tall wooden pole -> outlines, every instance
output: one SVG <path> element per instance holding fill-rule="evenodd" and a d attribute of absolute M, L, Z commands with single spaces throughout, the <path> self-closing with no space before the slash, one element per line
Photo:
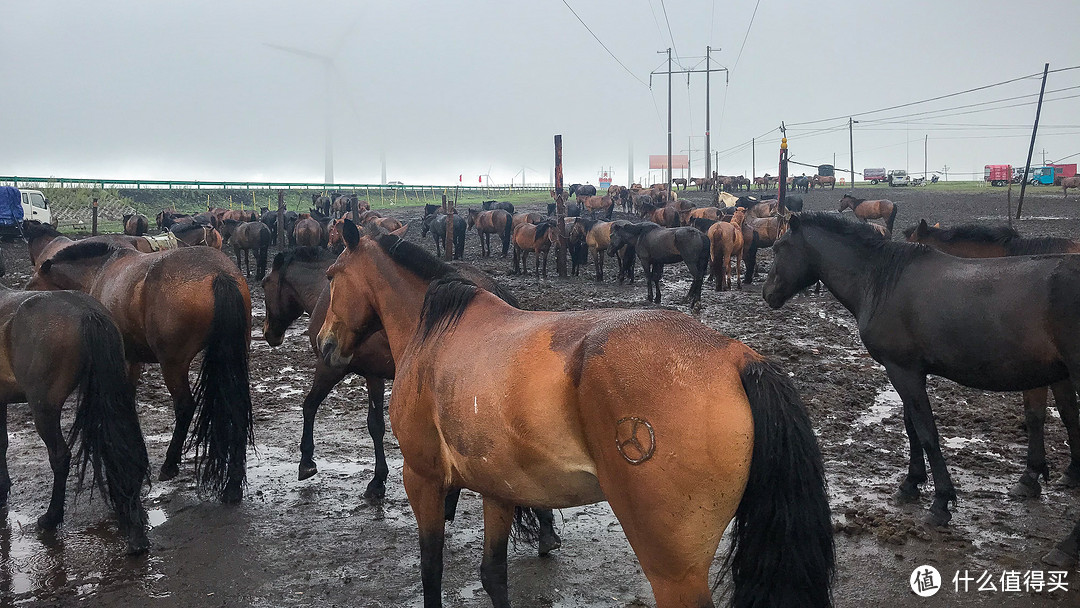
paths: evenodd
<path fill-rule="evenodd" d="M 565 221 L 566 211 L 563 187 L 562 135 L 554 135 L 555 155 L 555 176 L 556 210 L 558 237 L 558 242 L 556 248 L 556 267 L 559 277 L 568 277 L 566 253 L 568 238 L 566 232 Z"/>
<path fill-rule="evenodd" d="M 1016 219 L 1020 220 L 1025 192 L 1029 177 L 1029 172 L 1034 148 L 1044 95 L 1049 64 L 1045 63 L 1044 69 L 1033 130 L 1023 176 L 1023 180 L 1018 201 Z"/>
<path fill-rule="evenodd" d="M 707 46 L 706 59 L 706 121 L 705 144 L 705 172 L 704 177 L 707 179 L 711 177 L 711 170 L 710 131 L 710 66 L 711 46 Z"/>
<path fill-rule="evenodd" d="M 752 180 L 756 178 L 756 139 L 752 137 Z"/>
<path fill-rule="evenodd" d="M 853 189 L 855 185 L 854 170 L 853 141 L 853 121 L 851 117 L 849 117 L 849 149 L 851 166 L 850 167 L 850 174 L 851 186 Z"/>
<path fill-rule="evenodd" d="M 667 48 L 668 64 L 668 117 L 667 140 L 667 187 L 670 188 L 672 180 L 672 166 L 673 162 L 672 155 L 672 81 L 671 48 Z"/>
<path fill-rule="evenodd" d="M 97 236 L 98 232 L 98 217 L 99 207 L 98 198 L 94 196 L 92 203 L 92 236 Z"/>
<path fill-rule="evenodd" d="M 444 259 L 450 262 L 453 258 L 453 240 L 454 236 L 453 217 L 453 203 L 448 201 L 445 193 L 443 196 L 443 212 L 446 219 L 445 236 L 444 247 L 445 245 Z"/>
<path fill-rule="evenodd" d="M 276 214 L 276 224 L 277 242 L 282 249 L 285 249 L 287 245 L 284 225 L 285 201 L 285 190 L 278 190 L 278 202 Z"/>
<path fill-rule="evenodd" d="M 928 133 L 924 137 L 924 171 L 923 175 L 924 181 L 927 177 L 928 169 L 927 155 L 928 145 Z"/>
<path fill-rule="evenodd" d="M 788 146 L 786 137 L 783 137 L 781 144 L 778 174 L 779 172 L 778 185 L 778 214 L 782 216 L 786 215 L 786 184 L 788 172 Z"/>

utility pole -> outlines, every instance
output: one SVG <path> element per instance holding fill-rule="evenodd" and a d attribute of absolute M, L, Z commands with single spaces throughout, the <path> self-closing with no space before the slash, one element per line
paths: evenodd
<path fill-rule="evenodd" d="M 853 152 L 853 124 L 858 121 L 853 121 L 851 117 L 849 117 L 849 145 L 850 161 L 851 165 L 850 170 L 850 176 L 852 188 L 854 188 L 855 179 L 854 176 L 854 165 L 855 167 Z"/>
<path fill-rule="evenodd" d="M 756 138 L 752 138 L 752 180 L 756 178 Z"/>
<path fill-rule="evenodd" d="M 568 276 L 567 270 L 566 249 L 567 238 L 565 224 L 566 208 L 563 188 L 562 135 L 554 135 L 555 155 L 555 180 L 557 229 L 559 238 L 556 248 L 556 266 L 558 275 L 564 278 Z"/>
<path fill-rule="evenodd" d="M 924 181 L 927 177 L 928 173 L 927 168 L 928 164 L 927 160 L 928 138 L 928 133 L 924 137 L 924 170 L 923 175 Z"/>
<path fill-rule="evenodd" d="M 630 187 L 634 182 L 633 142 L 630 142 L 628 149 L 628 159 L 627 180 L 626 187 Z"/>
<path fill-rule="evenodd" d="M 1042 153 L 1042 166 L 1045 166 L 1046 164 L 1046 153 L 1045 148 L 1043 148 Z"/>
<path fill-rule="evenodd" d="M 667 140 L 667 187 L 670 189 L 672 176 L 672 91 L 671 48 L 667 48 L 668 77 L 668 117 Z"/>
<path fill-rule="evenodd" d="M 1021 190 L 1018 202 L 1016 219 L 1020 220 L 1025 192 L 1029 177 L 1030 165 L 1035 143 L 1044 95 L 1049 63 L 1045 63 L 1044 69 L 1033 129 L 1026 163 L 1024 171 L 1023 180 L 1021 184 Z"/>

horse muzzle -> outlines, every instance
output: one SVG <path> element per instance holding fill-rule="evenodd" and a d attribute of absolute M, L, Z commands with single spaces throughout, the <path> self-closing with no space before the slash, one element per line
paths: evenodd
<path fill-rule="evenodd" d="M 351 361 L 352 355 L 346 356 L 342 355 L 339 342 L 331 331 L 326 333 L 321 333 L 317 341 L 320 355 L 326 364 L 332 367 L 338 368 L 347 366 Z"/>

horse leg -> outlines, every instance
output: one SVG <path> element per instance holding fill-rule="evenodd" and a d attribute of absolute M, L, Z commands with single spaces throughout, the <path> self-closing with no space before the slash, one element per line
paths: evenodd
<path fill-rule="evenodd" d="M 597 281 L 603 281 L 604 273 L 604 252 L 600 249 L 596 249 L 595 252 L 596 278 Z M 618 261 L 621 265 L 621 260 Z"/>
<path fill-rule="evenodd" d="M 1080 553 L 1080 521 L 1078 521 L 1068 537 L 1058 544 L 1052 551 L 1042 558 L 1044 563 L 1064 569 L 1071 568 L 1077 564 L 1078 553 Z"/>
<path fill-rule="evenodd" d="M 419 475 L 406 463 L 403 469 L 403 479 L 408 498 L 416 519 L 419 533 L 421 573 L 425 608 L 438 608 L 442 606 L 441 591 L 443 564 L 443 549 L 445 534 L 444 516 L 446 491 L 430 480 Z"/>
<path fill-rule="evenodd" d="M 189 427 L 194 414 L 195 406 L 188 379 L 188 368 L 191 361 L 185 363 L 161 362 L 161 368 L 166 386 L 173 398 L 176 422 L 173 435 L 160 471 L 159 481 L 167 481 L 173 479 L 179 474 L 179 464 L 188 432 Z"/>
<path fill-rule="evenodd" d="M 368 499 L 382 499 L 385 494 L 385 481 L 388 475 L 388 470 L 383 443 L 385 435 L 384 403 L 385 397 L 385 383 L 383 379 L 375 376 L 366 377 L 369 399 L 369 404 L 367 421 L 369 433 L 374 444 L 375 460 L 375 477 L 368 485 L 363 496 Z"/>
<path fill-rule="evenodd" d="M 312 384 L 303 402 L 303 427 L 300 445 L 301 456 L 298 475 L 298 480 L 303 480 L 314 476 L 318 471 L 317 466 L 313 458 L 314 448 L 314 422 L 319 407 L 333 388 L 347 375 L 347 370 L 340 368 L 333 368 L 318 358 L 315 373 Z"/>
<path fill-rule="evenodd" d="M 1045 387 L 1022 392 L 1028 438 L 1027 461 L 1026 469 L 1019 481 L 1009 491 L 1010 496 L 1033 498 L 1038 497 L 1041 493 L 1040 476 L 1047 480 L 1049 479 L 1049 471 L 1045 458 L 1044 429 L 1048 391 Z"/>
<path fill-rule="evenodd" d="M 732 279 L 734 279 L 735 288 L 741 291 L 740 270 L 743 263 L 743 251 L 741 246 L 735 248 L 735 266 L 733 275 L 729 276 L 728 280 L 729 290 L 731 285 Z"/>
<path fill-rule="evenodd" d="M 926 472 L 924 454 L 918 439 L 918 435 L 912 422 L 910 412 L 905 404 L 903 415 L 907 437 L 909 442 L 909 466 L 907 475 L 896 493 L 896 498 L 903 502 L 913 501 L 919 497 L 920 493 L 919 486 L 927 481 L 928 477 Z"/>
<path fill-rule="evenodd" d="M 655 302 L 656 304 L 660 304 L 661 300 L 661 290 L 660 283 L 663 272 L 663 265 L 655 263 L 653 265 L 652 277 L 651 277 L 656 289 Z"/>
<path fill-rule="evenodd" d="M 1071 379 L 1056 383 L 1051 386 L 1059 413 L 1066 427 L 1069 441 L 1071 456 L 1070 464 L 1065 473 L 1061 483 L 1068 487 L 1075 487 L 1080 486 L 1080 413 L 1077 402 L 1077 392 L 1080 387 L 1080 380 Z M 1076 378 L 1071 373 L 1070 378 Z"/>
<path fill-rule="evenodd" d="M 7 463 L 7 453 L 9 442 L 7 431 L 7 403 L 4 402 L 0 404 L 0 507 L 6 505 L 11 483 Z"/>
<path fill-rule="evenodd" d="M 527 266 L 527 254 L 529 250 L 522 248 L 521 252 L 522 274 L 527 277 L 528 273 Z"/>
<path fill-rule="evenodd" d="M 245 277 L 251 277 L 250 268 L 250 250 L 246 248 L 242 250 L 244 251 L 245 272 Z"/>
<path fill-rule="evenodd" d="M 484 544 L 481 568 L 481 581 L 495 608 L 509 608 L 510 604 L 508 595 L 507 576 L 507 559 L 508 539 L 514 519 L 514 506 L 485 496 L 483 500 L 484 526 Z"/>
<path fill-rule="evenodd" d="M 460 498 L 461 488 L 451 488 L 447 493 L 444 502 L 444 520 L 452 523 L 455 519 L 457 506 Z"/>
<path fill-rule="evenodd" d="M 63 520 L 66 485 L 70 464 L 70 452 L 64 439 L 60 426 L 60 415 L 62 404 L 55 406 L 34 398 L 30 404 L 36 430 L 47 447 L 50 465 L 54 476 L 51 499 L 47 511 L 37 521 L 38 528 L 45 530 L 54 530 Z"/>
<path fill-rule="evenodd" d="M 545 278 L 547 277 L 546 265 L 548 258 L 548 249 L 542 250 L 543 264 L 543 273 L 542 273 Z M 536 255 L 540 255 L 539 253 Z"/>
<path fill-rule="evenodd" d="M 916 371 L 912 371 L 892 366 L 886 366 L 887 373 L 894 387 L 901 397 L 905 407 L 911 414 L 911 422 L 919 439 L 919 443 L 927 456 L 935 483 L 935 498 L 926 519 L 928 523 L 938 526 L 946 525 L 951 518 L 948 504 L 956 502 L 956 493 L 940 447 L 938 432 L 926 390 L 926 376 Z"/>

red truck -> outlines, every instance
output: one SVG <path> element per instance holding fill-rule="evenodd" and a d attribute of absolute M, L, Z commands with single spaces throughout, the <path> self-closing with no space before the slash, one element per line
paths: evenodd
<path fill-rule="evenodd" d="M 984 168 L 984 181 L 988 181 L 993 186 L 1003 186 L 1008 184 L 1012 181 L 1013 173 L 1011 165 L 986 165 Z"/>

